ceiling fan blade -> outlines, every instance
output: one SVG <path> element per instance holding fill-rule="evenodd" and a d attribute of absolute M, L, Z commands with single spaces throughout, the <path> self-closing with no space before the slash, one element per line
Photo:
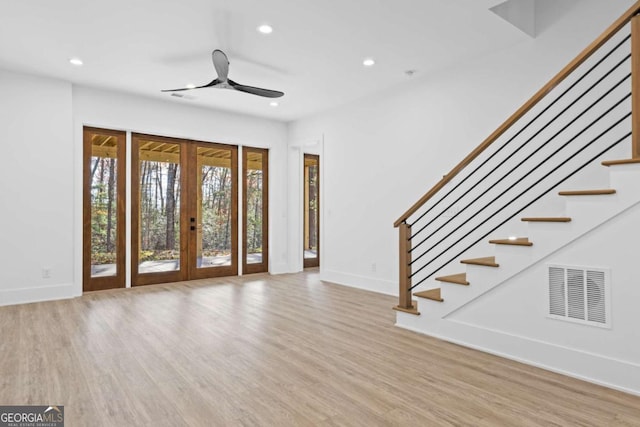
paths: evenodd
<path fill-rule="evenodd" d="M 165 90 L 161 90 L 161 92 L 171 92 L 184 91 L 196 89 L 211 87 L 216 85 L 221 82 L 217 79 L 214 79 L 213 81 L 205 85 L 189 88 L 182 88 Z"/>
<path fill-rule="evenodd" d="M 281 97 L 285 94 L 283 92 L 272 90 L 260 88 L 249 86 L 239 84 L 231 80 L 228 80 L 229 85 L 236 90 L 255 95 L 270 98 L 276 98 Z"/>
<path fill-rule="evenodd" d="M 218 75 L 218 79 L 222 82 L 226 81 L 228 76 L 229 66 L 229 62 L 227 57 L 225 53 L 218 49 L 217 49 L 212 52 L 212 60 L 215 68 Z"/>
<path fill-rule="evenodd" d="M 175 89 L 161 90 L 161 92 L 173 92 L 184 91 L 191 90 L 194 88 L 177 88 L 179 89 Z"/>

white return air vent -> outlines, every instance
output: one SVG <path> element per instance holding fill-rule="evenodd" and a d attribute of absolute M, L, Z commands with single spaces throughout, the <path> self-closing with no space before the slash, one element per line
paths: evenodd
<path fill-rule="evenodd" d="M 611 319 L 610 308 L 610 270 L 600 268 L 554 265 L 548 265 L 548 308 L 547 315 L 551 318 L 591 325 L 601 327 L 610 328 Z"/>

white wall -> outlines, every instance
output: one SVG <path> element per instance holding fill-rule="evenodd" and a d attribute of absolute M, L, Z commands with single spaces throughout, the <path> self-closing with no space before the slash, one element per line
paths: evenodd
<path fill-rule="evenodd" d="M 75 151 L 75 199 L 74 203 L 76 216 L 74 240 L 76 266 L 75 271 L 75 284 L 81 284 L 82 272 L 81 258 L 82 254 L 82 129 L 84 125 L 173 137 L 178 137 L 208 142 L 215 142 L 270 149 L 269 166 L 270 183 L 269 188 L 270 254 L 269 271 L 274 274 L 288 271 L 287 260 L 287 141 L 286 124 L 270 120 L 194 107 L 181 103 L 167 102 L 103 90 L 73 86 L 73 124 Z M 128 269 L 127 284 L 131 278 Z M 131 192 L 129 187 L 127 193 L 129 200 Z"/>
<path fill-rule="evenodd" d="M 320 115 L 291 123 L 289 130 L 289 142 L 312 140 L 323 134 L 324 181 L 322 207 L 324 213 L 322 275 L 323 279 L 385 293 L 397 295 L 397 231 L 392 226 L 393 222 L 422 195 L 595 38 L 633 3 L 629 0 L 612 2 L 584 1 L 567 11 L 566 4 L 547 2 L 545 12 L 535 15 L 544 31 L 535 39 L 525 41 L 487 57 L 477 58 L 438 73 L 415 78 L 400 87 Z M 301 238 L 297 220 L 291 216 L 290 241 Z M 295 174 L 290 177 L 289 188 L 297 188 L 301 177 Z"/>
<path fill-rule="evenodd" d="M 60 81 L 17 74 L 0 69 L 0 91 L 2 98 L 0 105 L 0 139 L 2 146 L 2 166 L 0 170 L 0 191 L 3 201 L 0 213 L 1 240 L 0 257 L 0 305 L 67 297 L 73 293 L 73 248 L 74 214 L 72 105 L 71 85 Z M 43 269 L 49 269 L 50 278 L 43 278 Z"/>

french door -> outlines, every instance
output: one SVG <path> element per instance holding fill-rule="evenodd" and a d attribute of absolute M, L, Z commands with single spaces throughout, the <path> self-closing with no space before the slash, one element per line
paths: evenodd
<path fill-rule="evenodd" d="M 239 200 L 238 147 L 234 146 L 132 133 L 131 138 L 131 205 L 126 207 L 126 132 L 84 127 L 83 242 L 83 291 L 125 287 L 127 256 L 131 259 L 131 282 L 132 286 L 236 275 L 239 269 Z M 243 273 L 268 272 L 269 249 L 268 239 L 268 150 L 244 146 L 242 160 L 242 256 Z M 126 248 L 126 214 L 129 207 L 131 215 L 131 246 Z"/>
<path fill-rule="evenodd" d="M 132 220 L 131 265 L 133 286 L 238 274 L 238 198 L 237 147 L 139 134 L 132 134 Z"/>

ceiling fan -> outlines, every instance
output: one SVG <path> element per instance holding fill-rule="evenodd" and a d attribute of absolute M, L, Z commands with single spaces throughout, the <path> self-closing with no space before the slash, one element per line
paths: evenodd
<path fill-rule="evenodd" d="M 283 96 L 283 92 L 244 85 L 238 83 L 228 78 L 229 64 L 230 64 L 225 53 L 218 49 L 217 49 L 212 52 L 212 59 L 218 77 L 206 85 L 176 89 L 162 90 L 162 92 L 171 92 L 182 91 L 205 88 L 231 89 L 251 94 L 269 98 L 277 98 Z"/>

